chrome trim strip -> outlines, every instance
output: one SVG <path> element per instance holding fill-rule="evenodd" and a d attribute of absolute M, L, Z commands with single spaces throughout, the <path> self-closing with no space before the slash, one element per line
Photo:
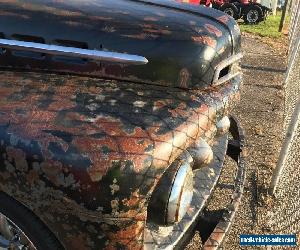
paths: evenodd
<path fill-rule="evenodd" d="M 219 85 L 231 79 L 240 74 L 242 73 L 240 72 L 231 72 L 231 68 L 230 71 L 227 75 L 226 75 L 222 77 L 219 79 L 220 72 L 225 68 L 241 60 L 243 56 L 242 52 L 237 54 L 232 56 L 226 59 L 217 65 L 215 69 L 215 72 L 213 80 L 212 85 L 215 86 Z"/>
<path fill-rule="evenodd" d="M 108 62 L 121 63 L 135 65 L 143 65 L 148 63 L 148 60 L 144 57 L 141 56 L 122 53 L 103 51 L 83 49 L 72 47 L 61 46 L 44 44 L 39 43 L 19 41 L 17 40 L 0 39 L 0 47 L 2 48 L 18 50 L 28 51 L 48 54 L 58 56 L 62 56 L 75 57 L 85 59 L 90 59 L 98 61 L 104 61 Z"/>

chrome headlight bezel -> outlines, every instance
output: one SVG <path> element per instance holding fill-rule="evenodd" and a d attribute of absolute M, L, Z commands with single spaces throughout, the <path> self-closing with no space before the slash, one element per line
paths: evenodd
<path fill-rule="evenodd" d="M 193 194 L 193 180 L 192 159 L 189 155 L 189 157 L 180 157 L 180 159 L 174 161 L 165 172 L 160 179 L 155 189 L 152 194 L 148 207 L 148 211 L 147 220 L 160 226 L 166 226 L 171 225 L 178 222 L 183 218 L 187 211 L 189 207 L 192 200 Z"/>
<path fill-rule="evenodd" d="M 191 202 L 193 195 L 193 172 L 191 167 L 189 163 L 185 163 L 177 171 L 168 201 L 167 210 L 167 224 L 171 224 L 180 221 L 183 217 L 187 211 Z"/>

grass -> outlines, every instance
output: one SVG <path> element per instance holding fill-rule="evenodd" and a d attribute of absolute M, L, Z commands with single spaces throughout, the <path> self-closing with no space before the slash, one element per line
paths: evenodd
<path fill-rule="evenodd" d="M 267 20 L 259 23 L 260 24 L 254 25 L 247 25 L 243 23 L 240 23 L 240 28 L 242 32 L 245 32 L 255 34 L 263 37 L 276 38 L 281 38 L 283 34 L 279 32 L 278 31 L 279 26 L 281 17 L 281 12 L 278 12 L 277 15 L 273 16 L 273 15 L 267 17 Z"/>

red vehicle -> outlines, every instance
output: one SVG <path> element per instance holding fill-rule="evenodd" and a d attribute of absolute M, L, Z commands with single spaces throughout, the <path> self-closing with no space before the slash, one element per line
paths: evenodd
<path fill-rule="evenodd" d="M 250 24 L 255 24 L 265 20 L 267 16 L 271 9 L 263 5 L 256 2 L 256 0 L 182 0 L 180 1 L 192 4 L 199 4 L 204 5 L 207 7 L 212 7 L 222 11 L 236 19 L 243 18 L 245 23 Z"/>
<path fill-rule="evenodd" d="M 268 14 L 271 10 L 271 9 L 263 5 L 256 2 L 256 0 L 211 0 L 213 8 L 218 9 L 233 17 L 237 19 L 243 18 L 245 23 L 250 24 L 255 24 L 265 20 Z"/>

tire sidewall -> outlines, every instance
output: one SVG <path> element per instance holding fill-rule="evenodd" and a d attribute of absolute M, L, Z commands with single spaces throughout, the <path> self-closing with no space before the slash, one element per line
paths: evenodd
<path fill-rule="evenodd" d="M 60 244 L 57 240 L 42 222 L 28 209 L 20 203 L 0 191 L 0 212 L 19 228 L 26 236 L 38 250 L 52 250 L 63 249 Z"/>
<path fill-rule="evenodd" d="M 230 3 L 226 3 L 224 4 L 220 7 L 221 12 L 222 11 L 225 12 L 225 10 L 229 10 L 229 9 L 231 10 L 233 15 L 229 15 L 231 16 L 235 19 L 238 19 L 239 17 L 239 11 L 238 9 L 234 4 Z"/>
<path fill-rule="evenodd" d="M 250 24 L 256 24 L 263 20 L 264 16 L 263 15 L 263 10 L 257 5 L 252 5 L 250 6 L 249 6 L 246 10 L 244 14 L 244 19 L 245 23 Z M 251 11 L 255 11 L 257 14 L 257 20 L 253 21 L 248 19 L 248 15 Z"/>

